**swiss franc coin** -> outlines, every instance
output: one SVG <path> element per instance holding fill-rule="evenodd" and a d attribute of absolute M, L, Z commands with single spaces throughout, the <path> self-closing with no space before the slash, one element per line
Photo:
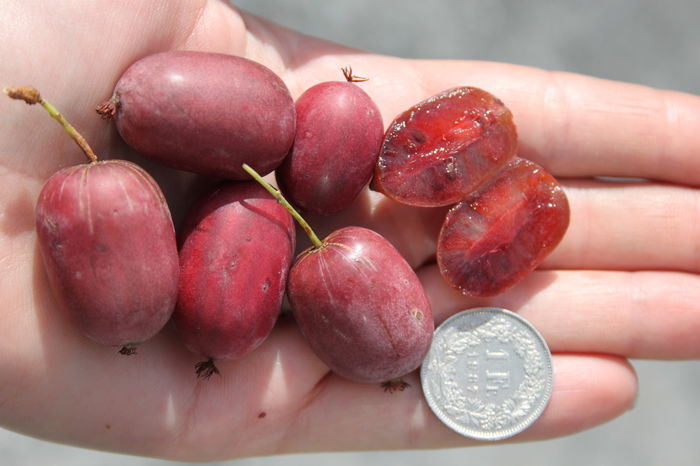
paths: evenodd
<path fill-rule="evenodd" d="M 544 340 L 532 325 L 514 313 L 500 308 L 478 308 L 460 312 L 445 321 L 435 331 L 431 347 L 421 369 L 421 381 L 426 401 L 435 414 L 444 424 L 464 436 L 480 440 L 501 440 L 522 432 L 538 418 L 548 403 L 552 387 L 552 371 L 551 354 Z"/>

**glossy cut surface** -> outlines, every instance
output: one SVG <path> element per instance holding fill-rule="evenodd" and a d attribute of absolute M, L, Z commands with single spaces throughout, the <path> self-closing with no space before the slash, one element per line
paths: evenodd
<path fill-rule="evenodd" d="M 291 151 L 276 173 L 281 190 L 289 201 L 303 210 L 325 215 L 341 211 L 351 204 L 371 178 L 376 163 L 384 132 L 382 119 L 379 110 L 372 100 L 358 85 L 351 82 L 323 82 L 308 89 L 296 102 L 297 128 L 296 138 Z"/>
<path fill-rule="evenodd" d="M 36 227 L 41 252 L 54 293 L 82 332 L 99 343 L 118 346 L 140 343 L 155 335 L 166 323 L 173 311 L 177 294 L 178 264 L 175 234 L 169 210 L 159 187 L 145 171 L 130 162 L 112 160 L 64 168 L 50 177 L 41 191 L 36 208 Z"/>
<path fill-rule="evenodd" d="M 317 355 L 336 373 L 353 381 L 369 383 L 386 382 L 411 372 L 420 365 L 430 345 L 434 325 L 431 308 L 418 277 L 394 247 L 380 235 L 370 230 L 358 227 L 347 227 L 336 231 L 326 238 L 322 247 L 308 250 L 299 256 L 291 270 L 287 290 L 295 318 L 302 332 Z"/>
<path fill-rule="evenodd" d="M 295 231 L 291 215 L 257 183 L 251 182 L 226 182 L 208 195 L 189 214 L 182 234 L 180 252 L 181 275 L 178 302 L 174 317 L 174 322 L 185 344 L 191 351 L 215 360 L 240 358 L 261 344 L 273 328 L 281 307 L 287 276 L 293 257 L 295 242 Z"/>
<path fill-rule="evenodd" d="M 486 91 L 471 87 L 461 87 L 445 91 L 417 104 L 396 118 L 387 131 L 383 143 L 374 176 L 373 187 L 396 201 L 411 205 L 429 207 L 450 205 L 460 201 L 493 175 L 517 153 L 517 136 L 511 113 L 501 101 Z"/>
<path fill-rule="evenodd" d="M 437 254 L 438 265 L 443 276 L 452 286 L 471 296 L 490 296 L 498 294 L 517 283 L 539 265 L 561 240 L 569 224 L 569 207 L 567 199 L 559 184 L 550 174 L 533 162 L 517 157 L 492 179 L 471 196 L 454 206 L 448 213 L 438 239 Z"/>
<path fill-rule="evenodd" d="M 131 65 L 118 81 L 114 93 L 118 101 L 115 119 L 118 131 L 126 142 L 137 151 L 162 163 L 180 169 L 232 179 L 249 179 L 240 166 L 246 162 L 263 175 L 272 171 L 283 161 L 294 139 L 295 117 L 293 100 L 281 79 L 266 67 L 245 58 L 220 54 L 186 51 L 171 51 L 148 56 Z"/>

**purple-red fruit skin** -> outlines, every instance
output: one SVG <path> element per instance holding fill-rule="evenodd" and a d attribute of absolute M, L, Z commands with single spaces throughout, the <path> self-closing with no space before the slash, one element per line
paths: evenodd
<path fill-rule="evenodd" d="M 398 202 L 423 207 L 446 206 L 458 202 L 491 177 L 517 153 L 517 135 L 511 112 L 498 98 L 483 90 L 472 87 L 459 87 L 442 92 L 415 105 L 397 117 L 387 129 L 375 172 L 372 187 Z"/>
<path fill-rule="evenodd" d="M 155 335 L 166 323 L 172 314 L 177 296 L 178 260 L 175 234 L 169 210 L 159 187 L 145 171 L 130 162 L 113 160 L 63 168 L 50 177 L 41 191 L 36 208 L 36 228 L 41 252 L 49 280 L 57 298 L 83 333 L 99 343 L 115 346 L 140 343 Z"/>
<path fill-rule="evenodd" d="M 471 196 L 451 208 L 447 215 L 438 239 L 437 258 L 440 271 L 447 282 L 469 296 L 491 296 L 501 293 L 519 281 L 536 268 L 561 240 L 569 224 L 569 206 L 564 191 L 553 177 L 535 163 L 522 158 L 516 158 Z"/>
<path fill-rule="evenodd" d="M 229 182 L 220 186 L 202 200 L 188 215 L 182 234 L 180 252 L 181 275 L 178 302 L 173 320 L 186 346 L 193 352 L 215 360 L 239 359 L 260 345 L 272 330 L 280 310 L 287 277 L 295 245 L 295 231 L 292 216 L 263 187 L 252 182 Z"/>
<path fill-rule="evenodd" d="M 298 257 L 290 272 L 287 291 L 294 316 L 303 334 L 318 357 L 340 376 L 362 383 L 381 383 L 400 377 L 419 367 L 430 345 L 434 324 L 430 305 L 418 277 L 396 249 L 383 237 L 367 228 L 347 227 L 335 231 L 325 239 L 321 247 L 307 250 Z"/>
<path fill-rule="evenodd" d="M 132 64 L 119 79 L 114 92 L 117 102 L 115 118 L 117 128 L 123 139 L 137 151 L 166 165 L 185 170 L 231 179 L 250 179 L 240 166 L 246 162 L 262 175 L 267 174 L 278 166 L 289 151 L 295 135 L 295 113 L 293 101 L 283 81 L 268 68 L 242 57 L 221 54 L 187 51 L 173 51 L 150 55 Z"/>
<path fill-rule="evenodd" d="M 295 139 L 291 152 L 276 172 L 280 188 L 288 200 L 305 211 L 326 215 L 341 211 L 351 204 L 371 178 L 377 159 L 384 132 L 380 111 L 370 97 L 357 85 L 351 82 L 324 82 L 310 88 L 296 101 L 297 126 Z"/>

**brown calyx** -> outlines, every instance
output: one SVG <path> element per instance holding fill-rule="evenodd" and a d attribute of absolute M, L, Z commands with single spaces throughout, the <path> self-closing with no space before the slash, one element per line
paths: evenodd
<path fill-rule="evenodd" d="M 114 94 L 111 98 L 102 103 L 98 105 L 95 109 L 102 119 L 108 120 L 114 117 L 117 111 L 119 104 L 119 98 Z"/>
<path fill-rule="evenodd" d="M 195 371 L 198 378 L 205 380 L 209 379 L 213 374 L 221 375 L 214 362 L 213 358 L 209 358 L 208 360 L 200 362 L 195 365 Z"/>
<path fill-rule="evenodd" d="M 348 82 L 362 82 L 367 81 L 370 79 L 369 78 L 357 76 L 353 74 L 352 69 L 352 67 L 348 66 L 341 68 L 341 69 L 345 78 Z"/>
<path fill-rule="evenodd" d="M 410 387 L 410 384 L 406 382 L 401 378 L 397 378 L 382 383 L 381 386 L 385 392 L 393 393 L 397 391 L 404 391 L 405 389 Z"/>

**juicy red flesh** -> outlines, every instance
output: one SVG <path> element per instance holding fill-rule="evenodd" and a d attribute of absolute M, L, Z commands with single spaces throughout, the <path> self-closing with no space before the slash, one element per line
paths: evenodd
<path fill-rule="evenodd" d="M 283 161 L 294 139 L 295 117 L 293 100 L 281 79 L 264 66 L 241 57 L 210 53 L 186 51 L 174 51 L 150 55 L 132 64 L 121 77 L 115 88 L 114 95 L 118 101 L 115 117 L 117 129 L 125 141 L 137 151 L 166 165 L 185 170 L 232 179 L 250 179 L 240 165 L 247 163 L 263 175 L 272 171 Z"/>
<path fill-rule="evenodd" d="M 99 343 L 117 346 L 140 343 L 155 335 L 166 323 L 172 314 L 177 296 L 178 260 L 174 228 L 166 202 L 156 182 L 143 170 L 130 162 L 113 160 L 69 167 L 59 171 L 49 178 L 41 191 L 36 208 L 36 226 L 39 244 L 47 273 L 56 297 L 82 332 Z"/>
<path fill-rule="evenodd" d="M 322 247 L 305 251 L 297 259 L 290 272 L 287 291 L 293 312 L 300 329 L 319 358 L 336 373 L 350 380 L 367 383 L 385 382 L 407 374 L 420 365 L 430 345 L 434 323 L 430 305 L 418 277 L 396 249 L 378 233 L 359 227 L 346 227 L 332 233 L 325 239 Z"/>
<path fill-rule="evenodd" d="M 180 252 L 181 274 L 178 303 L 173 317 L 175 325 L 187 347 L 193 352 L 215 360 L 240 358 L 260 345 L 272 330 L 281 307 L 288 271 L 292 261 L 295 242 L 295 230 L 291 215 L 263 188 L 255 182 L 229 182 L 219 187 L 202 200 L 189 214 L 183 229 Z"/>
<path fill-rule="evenodd" d="M 386 133 L 375 172 L 373 187 L 396 201 L 411 205 L 427 207 L 443 206 L 453 204 L 463 199 L 494 174 L 517 153 L 517 136 L 511 113 L 496 97 L 480 89 L 471 87 L 461 87 L 445 91 L 417 104 L 396 118 Z"/>
<path fill-rule="evenodd" d="M 502 292 L 516 283 L 538 266 L 560 241 L 567 228 L 569 220 L 569 206 L 563 190 L 552 176 L 536 164 L 524 159 L 516 158 L 471 196 L 454 206 L 448 213 L 438 240 L 437 257 L 440 270 L 447 282 L 469 296 L 491 296 Z"/>
<path fill-rule="evenodd" d="M 296 101 L 297 129 L 293 148 L 276 173 L 280 188 L 288 200 L 303 210 L 325 215 L 340 211 L 348 207 L 370 180 L 376 163 L 384 132 L 382 119 L 378 108 L 367 94 L 357 85 L 349 82 L 324 82 L 309 89 Z"/>

